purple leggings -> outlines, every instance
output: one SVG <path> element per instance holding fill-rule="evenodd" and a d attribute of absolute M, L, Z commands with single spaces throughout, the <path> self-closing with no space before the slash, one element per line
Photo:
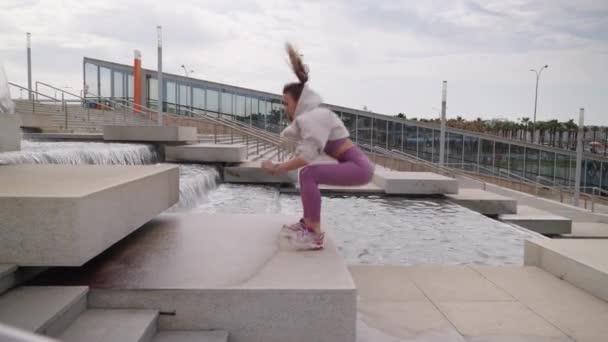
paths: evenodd
<path fill-rule="evenodd" d="M 338 159 L 339 164 L 315 164 L 304 167 L 300 172 L 299 180 L 300 184 L 300 190 L 304 213 L 304 218 L 314 223 L 320 222 L 321 202 L 321 196 L 318 184 L 345 186 L 365 185 L 371 180 L 374 170 L 374 166 L 363 152 L 355 146 L 353 146 L 341 154 Z M 325 152 L 332 156 L 331 150 L 340 146 L 347 139 L 339 139 L 341 140 L 329 141 L 325 148 Z"/>

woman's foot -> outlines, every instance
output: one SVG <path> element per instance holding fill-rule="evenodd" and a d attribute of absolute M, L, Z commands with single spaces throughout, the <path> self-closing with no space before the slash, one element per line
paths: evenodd
<path fill-rule="evenodd" d="M 290 238 L 295 237 L 299 231 L 305 230 L 304 223 L 304 219 L 301 219 L 300 221 L 291 225 L 283 225 L 283 226 L 280 232 L 280 236 Z"/>
<path fill-rule="evenodd" d="M 323 249 L 324 243 L 324 233 L 316 233 L 307 229 L 304 229 L 297 232 L 295 236 L 290 240 L 290 244 L 298 250 L 304 251 L 305 250 L 318 250 Z"/>

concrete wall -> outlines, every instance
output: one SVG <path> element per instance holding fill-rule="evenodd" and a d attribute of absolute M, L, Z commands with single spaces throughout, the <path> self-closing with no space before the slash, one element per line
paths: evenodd
<path fill-rule="evenodd" d="M 21 128 L 20 130 L 21 122 L 19 116 L 15 115 L 0 114 L 0 152 L 4 152 L 20 150 L 21 142 Z"/>

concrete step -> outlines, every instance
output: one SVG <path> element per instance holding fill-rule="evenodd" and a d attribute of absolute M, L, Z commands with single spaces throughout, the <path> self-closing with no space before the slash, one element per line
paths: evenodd
<path fill-rule="evenodd" d="M 490 192 L 477 189 L 460 189 L 459 193 L 447 195 L 447 199 L 454 203 L 475 211 L 484 215 L 495 216 L 506 214 L 517 214 L 517 201 L 513 199 Z"/>
<path fill-rule="evenodd" d="M 16 276 L 15 273 L 17 269 L 17 266 L 13 264 L 0 264 L 0 295 L 2 294 L 12 287 L 16 280 Z"/>
<path fill-rule="evenodd" d="M 409 172 L 389 171 L 385 169 L 376 169 L 373 178 L 373 183 L 383 189 L 387 194 L 398 195 L 434 195 L 457 194 L 459 189 L 457 180 L 437 174 L 429 172 Z"/>
<path fill-rule="evenodd" d="M 517 214 L 507 214 L 498 216 L 500 221 L 514 224 L 541 234 L 551 235 L 562 234 L 570 234 L 572 231 L 572 220 L 549 212 L 540 210 L 529 206 L 517 205 Z"/>
<path fill-rule="evenodd" d="M 245 145 L 235 144 L 228 145 L 212 144 L 202 144 L 171 146 L 168 145 L 164 146 L 165 154 L 166 159 L 170 161 L 204 162 L 220 162 L 237 163 L 245 161 L 247 158 L 247 151 Z"/>
<path fill-rule="evenodd" d="M 289 173 L 280 175 L 270 175 L 263 170 L 262 170 L 260 161 L 253 161 L 249 162 L 246 162 L 233 167 L 224 167 L 224 181 L 228 183 L 262 184 L 291 184 L 297 181 L 297 171 L 290 171 Z"/>
<path fill-rule="evenodd" d="M 152 342 L 228 342 L 228 333 L 225 331 L 198 331 L 194 330 L 190 331 L 181 331 L 177 330 L 175 331 L 161 331 L 156 334 L 152 340 Z"/>
<path fill-rule="evenodd" d="M 83 286 L 27 286 L 14 289 L 0 297 L 0 322 L 28 331 L 51 336 L 56 336 L 75 320 L 74 319 L 86 309 L 88 288 Z"/>
<path fill-rule="evenodd" d="M 527 240 L 525 244 L 524 261 L 525 265 L 538 267 L 578 287 L 603 300 L 608 302 L 608 240 L 604 239 L 540 239 L 538 240 Z"/>
<path fill-rule="evenodd" d="M 117 341 L 132 342 L 147 342 L 151 341 L 156 332 L 158 312 L 154 310 L 131 310 L 127 309 L 123 310 L 90 309 L 85 311 L 64 331 L 58 337 L 61 341 L 68 342 L 113 342 Z"/>

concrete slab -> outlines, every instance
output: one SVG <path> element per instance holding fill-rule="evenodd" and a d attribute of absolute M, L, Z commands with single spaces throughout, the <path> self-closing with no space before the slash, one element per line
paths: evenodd
<path fill-rule="evenodd" d="M 502 267 L 474 266 L 473 268 L 479 272 L 485 277 L 508 292 L 529 308 L 575 340 L 580 341 L 603 341 L 608 334 L 608 303 L 558 278 L 547 272 L 536 267 Z"/>
<path fill-rule="evenodd" d="M 152 340 L 152 342 L 228 342 L 228 333 L 225 331 L 161 331 L 156 334 Z"/>
<path fill-rule="evenodd" d="M 590 222 L 573 222 L 572 227 L 572 233 L 563 235 L 563 237 L 572 238 L 597 238 L 608 239 L 608 224 L 604 223 Z"/>
<path fill-rule="evenodd" d="M 526 265 L 537 266 L 574 285 L 608 302 L 608 240 L 592 239 L 548 239 L 546 240 L 527 240 L 525 246 L 524 261 Z"/>
<path fill-rule="evenodd" d="M 384 190 L 373 183 L 370 183 L 365 185 L 359 186 L 343 186 L 321 185 L 319 186 L 319 190 L 324 194 L 333 194 L 356 195 L 379 195 L 384 194 Z M 298 183 L 295 187 L 284 187 L 280 189 L 281 193 L 292 194 L 299 194 L 300 191 Z"/>
<path fill-rule="evenodd" d="M 4 152 L 15 151 L 20 150 L 21 142 L 21 121 L 19 116 L 0 113 L 0 153 Z"/>
<path fill-rule="evenodd" d="M 85 308 L 88 288 L 83 286 L 59 286 L 47 287 L 30 286 L 17 288 L 0 297 L 0 321 L 7 324 L 32 332 L 50 335 L 54 335 L 70 323 L 63 320 L 64 316 L 69 316 L 73 317 L 81 313 Z"/>
<path fill-rule="evenodd" d="M 23 139 L 44 140 L 72 141 L 103 141 L 103 134 L 97 133 L 23 133 Z"/>
<path fill-rule="evenodd" d="M 471 341 L 556 341 L 572 342 L 570 338 L 541 317 L 519 302 L 482 301 L 480 302 L 442 302 L 438 303 L 439 308 L 456 327 L 461 334 L 465 336 Z"/>
<path fill-rule="evenodd" d="M 349 267 L 359 290 L 360 300 L 359 306 L 360 320 L 358 329 L 360 341 L 389 342 L 400 340 L 427 341 L 491 341 L 501 342 L 512 341 L 604 341 L 608 333 L 608 303 L 536 267 L 524 266 L 455 266 L 433 265 L 401 266 L 374 266 L 358 265 Z M 511 296 L 512 300 L 493 300 L 489 297 L 468 295 L 460 282 L 464 279 L 474 279 L 472 272 L 476 274 Z M 458 282 L 452 285 L 459 294 L 453 296 L 429 296 L 421 280 L 438 284 L 449 283 L 454 279 Z M 425 300 L 436 308 L 442 317 L 456 326 L 440 326 L 440 320 L 428 311 Z M 422 327 L 437 324 L 435 328 L 424 331 Z M 409 308 L 414 308 L 421 313 L 409 312 Z M 458 333 L 453 336 L 448 335 L 450 331 Z M 424 292 L 424 297 L 420 297 L 419 292 Z"/>
<path fill-rule="evenodd" d="M 297 181 L 297 171 L 291 172 L 287 174 L 279 175 L 270 175 L 261 169 L 261 161 L 257 161 L 253 162 L 246 162 L 234 167 L 224 167 L 224 181 L 228 183 L 262 184 L 290 184 Z"/>
<path fill-rule="evenodd" d="M 209 330 L 218 329 L 230 331 L 231 341 L 295 341 L 302 340 L 355 341 L 356 309 L 356 289 L 343 261 L 330 238 L 323 251 L 307 253 L 292 251 L 277 234 L 285 222 L 293 222 L 298 218 L 266 215 L 217 215 L 192 213 L 180 215 L 161 215 L 121 242 L 90 265 L 79 271 L 68 270 L 38 281 L 89 284 L 93 289 L 89 299 L 89 306 L 99 308 L 142 308 L 178 312 L 175 316 L 161 316 L 159 320 L 160 330 Z"/>
<path fill-rule="evenodd" d="M 420 265 L 410 268 L 411 277 L 418 288 L 430 299 L 434 302 L 443 302 L 448 301 L 452 302 L 465 301 L 514 301 L 515 299 L 509 294 L 467 266 Z"/>
<path fill-rule="evenodd" d="M 209 144 L 196 144 L 192 145 L 170 146 L 165 146 L 165 159 L 172 161 L 205 162 L 221 162 L 236 163 L 245 161 L 247 158 L 247 146 L 238 144 L 231 145 Z"/>
<path fill-rule="evenodd" d="M 0 262 L 16 264 L 20 266 L 80 266 L 132 232 L 157 215 L 177 203 L 179 196 L 179 174 L 177 166 L 165 165 L 138 166 L 63 165 L 7 165 L 0 168 Z"/>
<path fill-rule="evenodd" d="M 506 214 L 498 216 L 500 221 L 514 224 L 541 234 L 569 234 L 572 230 L 572 220 L 564 217 L 560 216 L 528 206 L 519 205 L 517 208 L 517 214 Z"/>
<path fill-rule="evenodd" d="M 388 194 L 399 195 L 433 195 L 458 194 L 458 181 L 454 179 L 433 173 L 429 172 L 408 172 L 388 171 L 377 168 L 372 181 L 381 188 Z"/>
<path fill-rule="evenodd" d="M 105 141 L 128 141 L 151 142 L 181 142 L 196 141 L 198 140 L 197 129 L 193 127 L 156 126 L 123 126 L 117 125 L 115 126 L 104 126 L 103 135 Z"/>
<path fill-rule="evenodd" d="M 447 199 L 454 203 L 488 216 L 495 216 L 507 214 L 517 214 L 517 201 L 513 199 L 489 192 L 477 189 L 461 189 L 460 194 L 450 195 L 446 195 Z"/>
<path fill-rule="evenodd" d="M 149 341 L 156 332 L 156 324 L 159 313 L 154 310 L 87 310 L 77 318 L 75 322 L 62 333 L 59 337 L 63 342 L 76 342 L 87 341 L 104 342 L 127 341 Z"/>

